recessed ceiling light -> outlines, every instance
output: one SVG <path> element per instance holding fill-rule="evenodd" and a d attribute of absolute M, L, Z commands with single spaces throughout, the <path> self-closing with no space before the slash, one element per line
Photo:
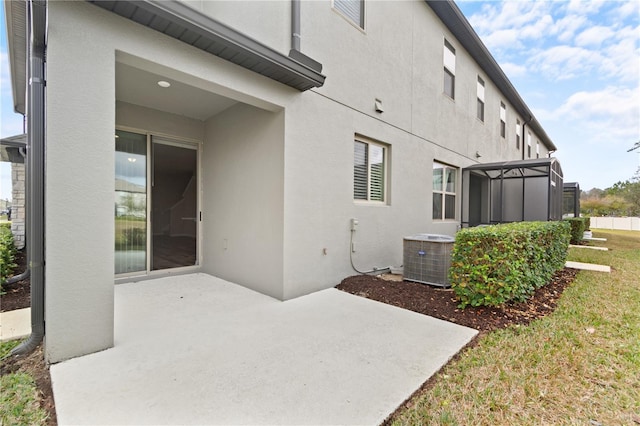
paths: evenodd
<path fill-rule="evenodd" d="M 157 83 L 160 87 L 167 88 L 171 86 L 171 85 L 168 81 L 160 80 L 162 81 L 158 81 Z"/>

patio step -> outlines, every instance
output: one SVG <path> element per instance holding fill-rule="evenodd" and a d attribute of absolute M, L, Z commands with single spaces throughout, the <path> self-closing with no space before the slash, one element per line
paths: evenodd
<path fill-rule="evenodd" d="M 601 272 L 610 273 L 611 271 L 610 266 L 578 262 L 571 261 L 567 261 L 565 265 L 566 267 L 575 269 L 586 270 Z"/>

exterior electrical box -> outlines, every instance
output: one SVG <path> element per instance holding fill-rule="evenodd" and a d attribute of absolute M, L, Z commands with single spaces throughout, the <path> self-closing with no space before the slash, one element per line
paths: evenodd
<path fill-rule="evenodd" d="M 451 265 L 451 253 L 455 239 L 451 236 L 434 234 L 420 234 L 404 238 L 403 249 L 404 280 L 444 287 L 449 287 L 448 273 Z"/>

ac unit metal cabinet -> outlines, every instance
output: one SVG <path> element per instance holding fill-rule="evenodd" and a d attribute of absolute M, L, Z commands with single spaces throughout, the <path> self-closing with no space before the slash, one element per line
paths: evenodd
<path fill-rule="evenodd" d="M 451 263 L 451 253 L 455 239 L 451 236 L 434 234 L 420 234 L 404 238 L 403 247 L 404 280 L 411 281 L 444 287 L 449 287 L 448 273 Z"/>

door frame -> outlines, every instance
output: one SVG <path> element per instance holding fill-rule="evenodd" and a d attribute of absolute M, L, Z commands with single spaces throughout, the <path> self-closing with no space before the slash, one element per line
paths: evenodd
<path fill-rule="evenodd" d="M 203 142 L 199 140 L 128 126 L 116 125 L 114 129 L 138 134 L 146 136 L 147 164 L 146 170 L 147 178 L 147 190 L 146 221 L 147 227 L 146 250 L 146 270 L 119 274 L 114 274 L 115 284 L 156 278 L 160 276 L 188 274 L 200 271 L 202 267 L 202 203 L 203 193 L 202 152 Z M 159 270 L 151 270 L 152 242 L 150 233 L 152 225 L 151 221 L 152 195 L 151 187 L 152 177 L 151 154 L 152 136 L 180 147 L 195 149 L 196 155 L 197 214 L 199 220 L 196 221 L 196 265 L 178 267 Z"/>

